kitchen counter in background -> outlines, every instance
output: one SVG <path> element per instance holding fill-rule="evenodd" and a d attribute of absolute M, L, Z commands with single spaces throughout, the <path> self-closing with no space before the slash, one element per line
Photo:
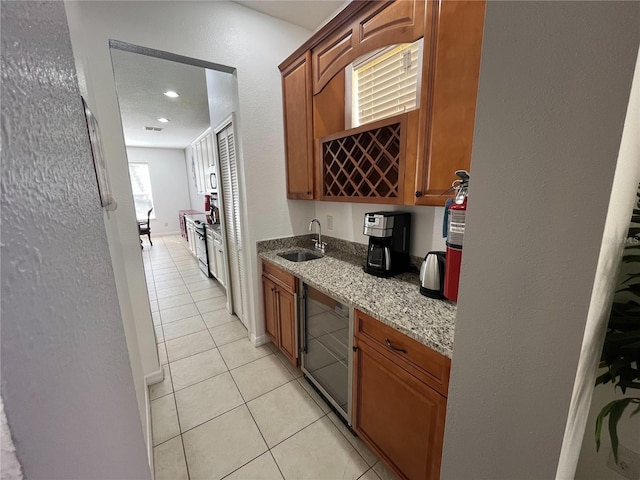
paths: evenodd
<path fill-rule="evenodd" d="M 324 236 L 322 237 L 328 244 L 326 254 L 323 258 L 297 263 L 282 258 L 277 254 L 294 250 L 310 250 L 311 234 L 302 236 L 257 242 L 257 249 L 259 257 L 291 273 L 305 282 L 345 304 L 356 308 L 444 355 L 451 359 L 455 324 L 456 306 L 452 302 L 427 298 L 419 293 L 419 274 L 407 273 L 389 278 L 379 278 L 363 272 L 366 246 Z"/>
<path fill-rule="evenodd" d="M 208 229 L 209 229 L 215 234 L 219 236 L 221 235 L 221 226 L 218 222 L 217 224 L 207 224 L 204 226 Z"/>

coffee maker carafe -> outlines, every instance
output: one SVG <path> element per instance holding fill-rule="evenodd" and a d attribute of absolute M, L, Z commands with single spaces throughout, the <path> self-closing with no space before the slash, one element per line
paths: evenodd
<path fill-rule="evenodd" d="M 364 271 L 370 274 L 381 277 L 388 277 L 408 271 L 410 265 L 409 250 L 410 228 L 410 213 L 398 212 L 373 212 L 365 214 L 364 221 L 363 233 L 369 236 L 368 252 Z"/>

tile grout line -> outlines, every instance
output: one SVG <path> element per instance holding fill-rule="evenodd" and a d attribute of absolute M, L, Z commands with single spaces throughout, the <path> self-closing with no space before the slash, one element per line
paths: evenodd
<path fill-rule="evenodd" d="M 155 400 L 162 398 L 176 392 L 184 390 L 193 386 L 221 375 L 226 372 L 221 373 L 217 374 L 198 381 L 185 387 L 174 390 L 173 385 L 173 375 L 172 378 L 172 391 L 154 399 Z M 169 369 L 171 363 L 174 363 L 184 359 L 189 358 L 202 353 L 205 353 L 211 350 L 219 350 L 219 347 L 214 347 L 182 358 L 165 364 Z M 270 353 L 266 355 L 258 358 L 229 370 L 227 365 L 227 373 L 228 371 L 231 375 L 231 371 L 245 366 L 274 354 L 275 353 Z M 273 389 L 254 398 L 258 398 L 261 396 L 274 390 Z M 229 345 L 236 342 L 235 341 L 227 344 L 221 346 Z M 224 358 L 220 352 L 220 354 L 224 362 Z M 298 380 L 295 377 L 292 381 Z M 215 340 L 211 339 L 214 343 L 215 346 Z M 236 341 L 240 341 L 244 339 L 240 339 Z M 194 332 L 197 333 L 202 333 L 200 332 Z M 244 396 L 243 399 L 244 402 Z"/>
<path fill-rule="evenodd" d="M 304 373 L 301 377 L 294 378 L 305 392 L 319 408 L 320 408 L 324 415 L 323 416 L 329 417 L 329 414 L 333 412 L 333 410 L 328 411 L 330 412 L 325 413 L 321 406 L 311 395 L 301 384 L 301 379 L 307 380 L 304 377 Z M 369 464 L 363 456 L 351 443 L 343 432 L 329 419 L 331 422 L 341 434 L 343 437 L 360 457 L 368 467 Z M 284 364 L 285 368 L 287 368 L 289 364 L 286 363 L 286 358 L 281 358 L 277 355 L 274 353 L 275 356 Z M 356 433 L 356 438 L 361 438 L 357 435 Z M 283 442 L 281 442 L 276 445 L 274 445 L 274 447 L 278 445 Z M 366 471 L 362 474 L 366 473 Z M 321 396 L 320 399 L 322 400 Z M 300 432 L 295 432 L 298 433 Z M 371 466 L 370 469 L 372 468 Z"/>
<path fill-rule="evenodd" d="M 182 433 L 182 429 L 180 421 L 180 416 L 177 404 L 176 393 L 175 395 L 176 390 L 173 384 L 173 374 L 171 371 L 171 363 L 168 358 L 168 351 L 166 345 L 167 340 L 164 334 L 164 329 L 162 326 L 163 332 L 163 337 L 165 349 L 165 352 L 167 352 L 167 363 L 170 373 L 171 386 L 176 412 L 176 416 L 178 423 L 178 428 L 184 461 L 185 469 L 186 469 L 187 479 L 190 479 L 189 467 L 187 459 L 186 450 L 184 443 L 184 439 Z M 161 323 L 162 325 L 162 316 L 160 313 Z M 156 291 L 156 297 L 157 295 L 157 289 Z"/>
<path fill-rule="evenodd" d="M 202 383 L 213 378 L 215 378 L 225 373 L 230 373 L 233 379 L 233 375 L 231 373 L 232 370 L 227 370 L 227 371 L 219 373 L 210 377 L 200 380 L 189 385 L 178 389 L 173 391 L 173 384 L 172 387 L 172 391 L 155 399 L 162 398 L 169 395 L 173 393 L 179 392 L 198 384 Z M 286 384 L 281 385 L 264 393 L 248 401 L 252 401 L 266 394 L 271 392 L 276 389 Z M 233 368 L 233 370 L 237 370 L 236 369 L 267 357 L 267 356 L 259 358 L 241 366 Z M 210 349 L 199 353 L 204 353 L 218 348 L 213 348 L 215 349 Z M 295 378 L 285 383 L 289 383 L 296 380 Z M 244 399 L 243 395 L 243 402 L 247 403 Z M 195 354 L 191 356 L 198 355 Z M 169 364 L 166 365 L 169 366 Z M 235 378 L 234 381 L 235 384 Z M 224 357 L 223 360 L 224 362 Z M 240 392 L 239 388 L 238 389 Z M 205 423 L 207 422 L 202 422 Z"/>
<path fill-rule="evenodd" d="M 244 403 L 244 405 L 261 437 L 267 450 L 239 467 L 235 470 L 231 472 L 223 478 L 227 477 L 250 463 L 261 456 L 266 452 L 270 452 L 270 448 L 258 424 L 257 423 L 253 414 L 248 406 L 248 404 L 234 377 L 231 373 L 231 370 L 228 369 L 230 375 Z M 228 367 L 226 360 L 222 356 L 224 364 Z"/>
<path fill-rule="evenodd" d="M 274 455 L 273 454 L 272 449 L 269 449 L 268 452 L 270 455 L 280 474 L 283 480 L 285 477 L 282 471 L 280 466 L 276 460 Z"/>
<path fill-rule="evenodd" d="M 176 411 L 176 417 L 178 424 L 178 430 L 184 458 L 187 478 L 190 478 L 183 438 L 182 436 L 179 416 L 178 412 L 177 403 L 175 396 L 175 391 L 173 383 L 173 375 L 171 371 L 171 366 L 167 356 L 167 367 L 169 371 L 169 376 L 171 391 L 174 400 L 174 404 Z M 161 326 L 163 334 L 162 342 L 166 353 L 167 352 L 166 343 L 166 338 L 164 334 L 164 328 Z M 157 290 L 154 276 L 154 291 L 157 300 Z M 162 326 L 162 316 L 158 308 L 158 311 Z M 153 266 L 151 261 L 151 266 L 152 278 L 153 276 Z M 154 456 L 154 475 L 155 473 L 155 454 Z M 151 416 L 151 425 L 153 425 L 153 416 Z M 153 440 L 153 432 L 150 433 Z M 148 385 L 146 389 L 150 389 Z M 154 450 L 157 446 L 153 446 Z M 158 300 L 155 301 L 159 304 L 159 303 Z M 151 405 L 151 399 L 150 401 L 150 407 Z"/>

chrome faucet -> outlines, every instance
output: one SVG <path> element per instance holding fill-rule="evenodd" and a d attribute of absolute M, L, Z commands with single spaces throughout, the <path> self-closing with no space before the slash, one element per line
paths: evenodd
<path fill-rule="evenodd" d="M 326 243 L 322 242 L 321 231 L 321 224 L 319 220 L 314 218 L 310 223 L 309 226 L 309 231 L 311 232 L 312 231 L 314 222 L 318 224 L 318 239 L 312 239 L 312 240 L 314 244 L 314 249 L 324 254 L 325 252 Z"/>

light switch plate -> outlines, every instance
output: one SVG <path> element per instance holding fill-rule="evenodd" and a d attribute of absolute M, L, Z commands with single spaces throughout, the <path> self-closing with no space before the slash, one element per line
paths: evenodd
<path fill-rule="evenodd" d="M 628 449 L 621 445 L 618 445 L 618 463 L 616 464 L 613 454 L 611 450 L 607 461 L 607 465 L 610 469 L 631 480 L 636 480 L 640 479 L 640 454 Z"/>
<path fill-rule="evenodd" d="M 331 215 L 327 215 L 327 229 L 329 230 L 333 230 L 333 216 Z"/>

